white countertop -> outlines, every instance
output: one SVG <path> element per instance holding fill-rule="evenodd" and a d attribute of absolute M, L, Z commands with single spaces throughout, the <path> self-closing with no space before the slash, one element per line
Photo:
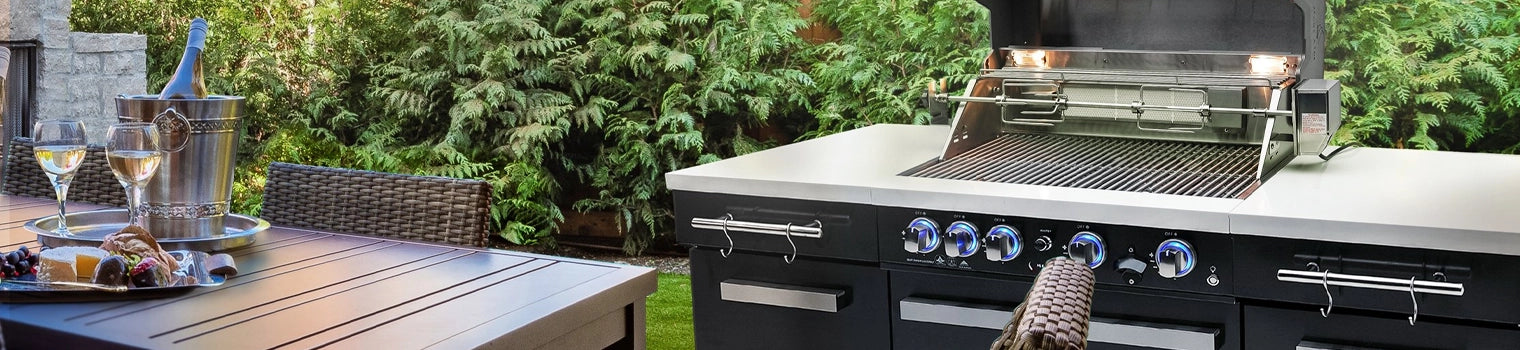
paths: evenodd
<path fill-rule="evenodd" d="M 1312 157 L 1300 157 L 1269 179 L 1232 212 L 1231 233 L 1241 234 L 1510 255 L 1520 255 L 1520 156 L 1509 155 L 1366 148 L 1347 149 L 1328 162 Z"/>
<path fill-rule="evenodd" d="M 896 175 L 939 156 L 948 132 L 948 126 L 877 125 L 668 173 L 666 177 L 669 188 L 676 190 L 853 203 L 1215 232 L 1516 255 L 1520 255 L 1520 181 L 1520 156 L 1380 149 L 1351 149 L 1327 163 L 1313 157 L 1299 157 L 1244 200 L 908 177 Z"/>

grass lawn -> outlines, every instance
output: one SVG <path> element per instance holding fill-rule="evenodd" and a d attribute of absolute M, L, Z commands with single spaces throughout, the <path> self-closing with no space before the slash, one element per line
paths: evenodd
<path fill-rule="evenodd" d="M 647 299 L 646 308 L 647 319 L 646 324 L 647 349 L 691 349 L 695 348 L 692 314 L 691 288 L 690 277 L 686 275 L 661 273 L 658 277 L 659 283 L 657 291 Z"/>

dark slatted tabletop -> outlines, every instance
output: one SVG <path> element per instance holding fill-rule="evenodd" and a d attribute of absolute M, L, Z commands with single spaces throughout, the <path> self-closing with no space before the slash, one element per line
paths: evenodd
<path fill-rule="evenodd" d="M 255 245 L 230 251 L 240 272 L 220 286 L 198 288 L 179 296 L 159 299 L 82 303 L 0 304 L 0 329 L 9 348 L 81 348 L 102 345 L 118 347 L 221 349 L 264 348 L 345 348 L 378 349 L 434 348 L 448 349 L 481 347 L 523 349 L 644 348 L 644 299 L 656 289 L 656 273 L 648 268 L 514 252 L 440 245 L 281 227 L 274 227 L 256 236 Z M 27 221 L 56 212 L 56 201 L 0 195 L 0 251 L 9 252 L 23 244 L 36 249 L 36 236 L 21 227 Z M 70 211 L 93 210 L 102 207 L 70 203 Z"/>

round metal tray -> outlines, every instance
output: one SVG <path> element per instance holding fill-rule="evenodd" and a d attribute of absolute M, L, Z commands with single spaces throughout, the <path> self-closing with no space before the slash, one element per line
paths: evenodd
<path fill-rule="evenodd" d="M 57 227 L 57 215 L 51 215 L 29 221 L 24 226 L 29 230 L 38 234 L 38 241 L 43 245 L 56 247 L 61 246 L 99 245 L 105 236 L 119 231 L 126 226 L 127 214 L 125 209 L 102 210 L 68 213 L 67 218 L 70 234 L 62 236 L 51 231 Z M 156 238 L 157 242 L 166 250 L 187 250 L 211 252 L 235 249 L 254 243 L 254 235 L 268 228 L 270 223 L 262 219 L 238 214 L 229 214 L 225 221 L 226 229 L 223 235 L 208 237 L 180 238 Z"/>

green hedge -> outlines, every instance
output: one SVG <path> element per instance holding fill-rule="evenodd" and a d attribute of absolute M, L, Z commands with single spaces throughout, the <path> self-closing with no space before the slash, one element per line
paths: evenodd
<path fill-rule="evenodd" d="M 358 0 L 244 2 L 234 0 L 75 0 L 72 22 L 75 31 L 144 33 L 149 36 L 149 90 L 160 87 L 176 62 L 189 16 L 202 15 L 213 23 L 206 63 L 211 91 L 248 96 L 251 108 L 236 187 L 237 211 L 258 211 L 264 166 L 276 161 L 484 179 L 495 185 L 494 230 L 512 243 L 550 243 L 567 210 L 613 213 L 627 238 L 625 249 L 636 254 L 672 227 L 671 201 L 663 180 L 664 172 L 876 123 L 925 123 L 928 114 L 916 104 L 919 91 L 931 79 L 948 78 L 954 87 L 971 78 L 987 53 L 986 10 L 971 0 L 815 1 L 814 19 L 842 32 L 840 39 L 819 45 L 802 41 L 795 33 L 809 24 L 797 14 L 797 1 L 767 0 L 628 1 L 624 0 L 466 0 L 444 1 Z M 1515 32 L 1520 16 L 1505 0 L 1443 1 L 1333 0 L 1327 75 L 1344 80 L 1347 124 L 1339 140 L 1363 145 L 1504 152 L 1520 150 L 1520 98 L 1510 84 L 1520 76 Z"/>

